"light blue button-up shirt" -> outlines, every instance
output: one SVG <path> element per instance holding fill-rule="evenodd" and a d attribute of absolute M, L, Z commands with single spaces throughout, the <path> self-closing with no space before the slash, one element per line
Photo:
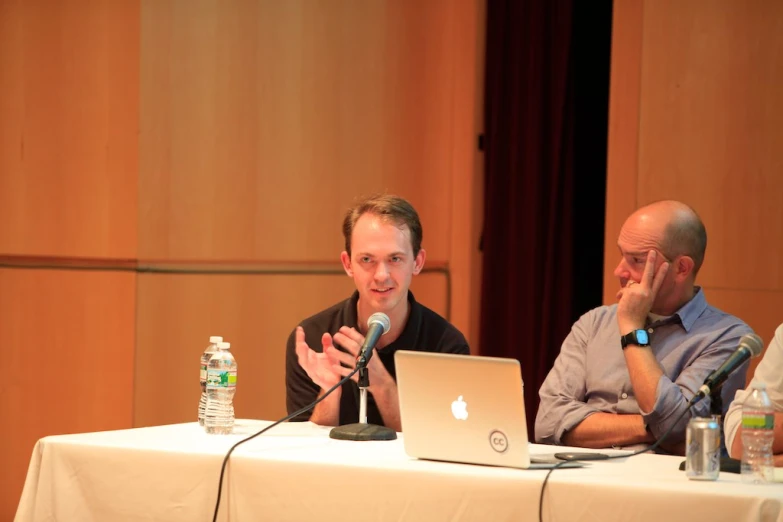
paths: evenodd
<path fill-rule="evenodd" d="M 697 287 L 695 296 L 673 315 L 647 325 L 652 350 L 664 373 L 658 383 L 654 408 L 647 413 L 639 410 L 620 342 L 620 334 L 616 317 L 617 305 L 598 307 L 583 315 L 575 324 L 562 345 L 560 353 L 539 392 L 541 399 L 535 425 L 536 442 L 560 444 L 564 433 L 593 413 L 641 414 L 648 429 L 656 439 L 678 422 L 666 441 L 673 443 L 684 441 L 687 424 L 691 417 L 709 415 L 709 399 L 703 400 L 676 422 L 708 375 L 722 364 L 736 349 L 742 336 L 753 332 L 742 320 L 708 305 L 701 289 Z M 722 388 L 723 412 L 727 409 L 736 391 L 744 387 L 747 363 L 727 379 Z"/>

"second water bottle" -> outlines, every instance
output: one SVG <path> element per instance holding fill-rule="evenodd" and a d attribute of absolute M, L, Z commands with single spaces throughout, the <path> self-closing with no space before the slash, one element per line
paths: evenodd
<path fill-rule="evenodd" d="M 741 465 L 741 473 L 744 482 L 757 483 L 764 483 L 772 480 L 774 468 L 773 454 L 774 428 L 774 409 L 766 390 L 765 383 L 754 383 L 751 392 L 746 398 L 743 404 L 740 436 L 743 444 L 743 451 Z"/>
<path fill-rule="evenodd" d="M 214 434 L 229 434 L 233 432 L 234 420 L 233 398 L 235 393 L 237 380 L 237 364 L 233 355 L 230 351 L 230 343 L 221 341 L 218 345 L 218 350 L 210 359 L 207 370 L 207 401 L 205 415 L 205 428 L 207 433 Z"/>

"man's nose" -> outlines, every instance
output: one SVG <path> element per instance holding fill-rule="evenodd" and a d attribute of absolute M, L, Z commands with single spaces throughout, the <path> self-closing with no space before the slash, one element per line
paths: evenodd
<path fill-rule="evenodd" d="M 388 278 L 389 272 L 385 263 L 382 262 L 378 264 L 374 275 L 376 280 L 380 281 L 384 281 Z"/>
<path fill-rule="evenodd" d="M 621 259 L 613 273 L 616 278 L 621 279 L 630 279 L 630 273 L 627 267 L 624 259 Z"/>

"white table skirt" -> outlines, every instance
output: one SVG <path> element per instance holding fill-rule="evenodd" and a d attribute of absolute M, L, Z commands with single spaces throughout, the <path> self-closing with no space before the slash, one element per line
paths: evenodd
<path fill-rule="evenodd" d="M 406 456 L 401 439 L 388 442 L 354 442 L 329 439 L 328 429 L 308 423 L 282 424 L 234 450 L 225 478 L 220 521 L 423 521 L 538 521 L 539 494 L 546 472 L 417 460 Z M 15 522 L 212 521 L 222 459 L 233 443 L 271 423 L 269 421 L 237 421 L 237 434 L 226 436 L 208 435 L 195 423 L 105 432 L 44 437 L 35 445 Z M 544 502 L 544 521 L 677 521 L 712 520 L 738 522 L 783 521 L 783 484 L 745 485 L 736 474 L 722 473 L 717 482 L 689 481 L 678 468 L 682 458 L 646 454 L 616 461 L 594 462 L 585 468 L 556 470 L 549 479 Z M 553 447 L 531 445 L 531 452 L 553 452 Z"/>

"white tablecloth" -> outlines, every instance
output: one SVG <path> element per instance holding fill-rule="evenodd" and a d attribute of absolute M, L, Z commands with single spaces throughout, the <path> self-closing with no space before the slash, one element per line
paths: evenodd
<path fill-rule="evenodd" d="M 235 449 L 225 479 L 219 520 L 226 521 L 448 521 L 538 521 L 539 494 L 546 472 L 417 460 L 406 456 L 401 439 L 389 442 L 354 442 L 329 439 L 328 429 L 308 423 L 283 424 Z M 263 421 L 237 421 L 237 434 L 226 436 L 206 435 L 196 423 L 43 438 L 35 445 L 15 522 L 211 521 L 214 507 L 222 458 L 233 443 L 271 423 Z M 616 461 L 594 462 L 587 468 L 555 470 L 549 480 L 544 501 L 544 521 L 639 521 L 692 522 L 696 520 L 744 522 L 783 521 L 783 484 L 745 485 L 736 474 L 722 473 L 717 482 L 689 481 L 678 468 L 682 458 L 646 454 Z M 531 452 L 552 452 L 552 447 L 531 445 Z"/>

